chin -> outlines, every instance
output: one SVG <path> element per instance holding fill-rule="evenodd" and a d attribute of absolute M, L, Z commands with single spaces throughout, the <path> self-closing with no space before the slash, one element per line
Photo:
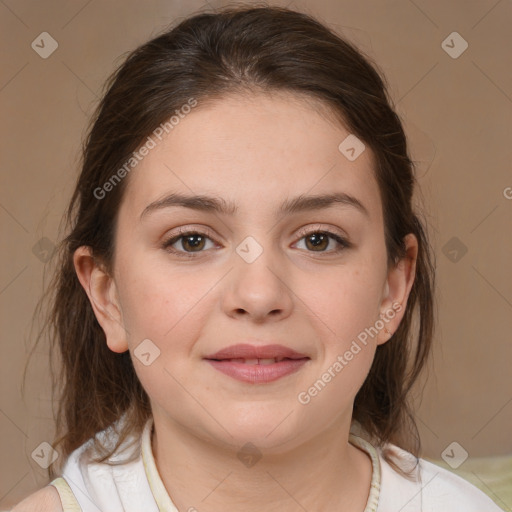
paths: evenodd
<path fill-rule="evenodd" d="M 227 429 L 232 436 L 225 440 L 237 446 L 242 446 L 249 442 L 262 449 L 266 449 L 271 450 L 281 448 L 288 445 L 304 431 L 294 422 L 289 422 L 293 415 L 281 414 L 286 409 L 281 407 L 279 413 L 273 414 L 251 414 L 251 415 L 226 418 L 225 423 Z"/>

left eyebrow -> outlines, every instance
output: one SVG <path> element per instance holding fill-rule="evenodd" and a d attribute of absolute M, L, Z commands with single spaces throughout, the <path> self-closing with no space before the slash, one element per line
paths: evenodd
<path fill-rule="evenodd" d="M 327 208 L 337 204 L 345 206 L 350 206 L 356 209 L 369 218 L 369 214 L 367 208 L 359 200 L 353 196 L 343 192 L 339 192 L 335 193 L 310 196 L 300 195 L 292 199 L 284 201 L 279 210 L 280 215 L 296 213 L 296 212 L 317 210 Z"/>
<path fill-rule="evenodd" d="M 216 212 L 228 215 L 233 215 L 238 212 L 238 207 L 233 202 L 227 201 L 219 197 L 203 195 L 188 195 L 177 193 L 172 193 L 148 205 L 143 211 L 140 216 L 140 220 L 150 213 L 158 210 L 175 206 L 179 206 L 205 212 Z M 277 212 L 279 216 L 305 211 L 324 209 L 337 204 L 353 207 L 369 218 L 369 214 L 367 209 L 358 199 L 353 196 L 343 192 L 309 196 L 304 195 L 300 195 L 284 201 Z"/>

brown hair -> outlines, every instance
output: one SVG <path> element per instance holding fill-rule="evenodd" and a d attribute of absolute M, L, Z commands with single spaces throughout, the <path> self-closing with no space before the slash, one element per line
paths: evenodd
<path fill-rule="evenodd" d="M 252 6 L 227 7 L 214 13 L 196 13 L 133 51 L 105 83 L 106 92 L 97 108 L 83 146 L 82 169 L 64 219 L 69 234 L 60 242 L 54 277 L 42 299 L 51 306 L 39 338 L 45 330 L 50 336 L 50 360 L 56 345 L 60 359 L 53 381 L 53 392 L 59 405 L 56 417 L 57 438 L 53 445 L 63 455 L 49 470 L 50 479 L 55 476 L 57 464 L 64 462 L 72 451 L 125 415 L 126 420 L 119 432 L 119 441 L 112 450 L 103 450 L 102 462 L 131 434 L 140 435 L 144 424 L 151 414 L 149 400 L 137 377 L 128 351 L 121 354 L 112 352 L 74 269 L 73 253 L 80 246 L 91 246 L 95 257 L 111 274 L 118 209 L 127 183 L 123 179 L 100 201 L 93 192 L 108 181 L 130 158 L 147 136 L 191 98 L 195 98 L 200 105 L 230 93 L 283 91 L 318 100 L 374 152 L 376 165 L 375 171 L 383 206 L 387 254 L 390 267 L 406 254 L 402 239 L 411 232 L 419 241 L 416 275 L 402 323 L 389 341 L 378 347 L 370 372 L 355 399 L 353 416 L 379 447 L 391 442 L 418 456 L 420 441 L 409 400 L 409 393 L 426 362 L 431 348 L 434 318 L 433 284 L 434 278 L 431 250 L 422 224 L 413 210 L 414 165 L 408 154 L 406 139 L 401 122 L 391 105 L 384 79 L 361 51 L 309 15 L 278 7 Z M 399 471 L 407 476 L 392 460 L 386 449 L 383 456 Z"/>

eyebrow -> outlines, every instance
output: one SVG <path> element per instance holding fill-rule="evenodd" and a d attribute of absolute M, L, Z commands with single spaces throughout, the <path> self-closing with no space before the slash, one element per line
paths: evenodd
<path fill-rule="evenodd" d="M 143 211 L 140 216 L 140 221 L 149 214 L 158 210 L 173 207 L 183 207 L 199 211 L 220 213 L 227 215 L 233 215 L 238 212 L 238 207 L 232 202 L 227 201 L 222 198 L 218 197 L 203 195 L 187 195 L 179 193 L 171 193 L 163 198 L 149 204 Z M 369 218 L 368 210 L 358 199 L 351 195 L 343 192 L 338 192 L 329 194 L 315 195 L 308 196 L 304 195 L 300 195 L 294 198 L 285 200 L 280 207 L 277 213 L 280 216 L 306 211 L 317 210 L 327 208 L 337 204 L 353 207 Z"/>

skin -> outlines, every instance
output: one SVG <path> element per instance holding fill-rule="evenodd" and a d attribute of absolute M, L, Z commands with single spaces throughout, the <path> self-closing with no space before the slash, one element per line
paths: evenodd
<path fill-rule="evenodd" d="M 403 315 L 414 277 L 418 242 L 413 235 L 406 236 L 407 257 L 388 270 L 385 245 L 382 205 L 373 172 L 375 158 L 368 147 L 353 163 L 337 149 L 350 132 L 312 101 L 282 93 L 231 96 L 195 107 L 133 170 L 119 212 L 113 277 L 96 265 L 87 246 L 79 248 L 74 255 L 75 268 L 113 352 L 130 350 L 138 376 L 150 399 L 156 427 L 151 446 L 162 481 L 180 512 L 195 506 L 199 511 L 291 511 L 363 510 L 370 491 L 371 458 L 348 442 L 353 402 L 370 369 L 377 345 L 387 342 L 390 336 L 383 328 L 306 406 L 299 403 L 296 395 L 307 390 L 347 350 L 358 334 L 371 326 L 397 302 L 403 307 L 385 327 L 395 333 Z M 242 383 L 216 370 L 202 358 L 227 346 L 242 342 L 283 344 L 312 358 L 298 372 L 267 384 Z M 171 192 L 215 195 L 236 203 L 239 211 L 233 216 L 173 206 L 139 217 L 147 205 Z M 367 208 L 368 216 L 351 206 L 337 204 L 326 209 L 298 212 L 278 218 L 275 212 L 283 201 L 301 194 L 312 195 L 341 191 L 353 195 Z M 193 253 L 191 258 L 175 256 L 161 245 L 180 226 L 201 231 L 209 237 L 197 252 L 181 238 L 172 245 L 177 251 Z M 313 233 L 327 229 L 347 239 L 352 245 L 335 253 L 338 243 L 330 238 L 317 249 L 301 228 Z M 146 367 L 132 353 L 144 339 L 149 339 L 160 349 L 160 356 Z M 240 257 L 235 248 L 249 235 L 264 249 L 252 264 Z M 236 455 L 248 441 L 258 448 L 263 457 L 250 468 L 242 464 Z"/>

